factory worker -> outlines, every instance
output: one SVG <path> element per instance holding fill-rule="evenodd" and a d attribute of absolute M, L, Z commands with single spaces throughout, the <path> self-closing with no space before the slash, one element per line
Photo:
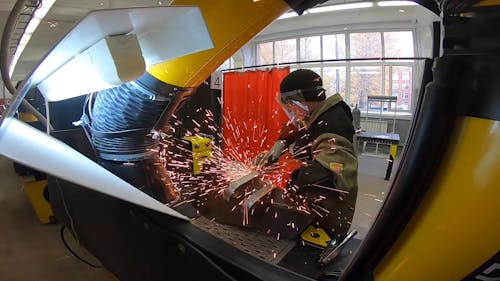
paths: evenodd
<path fill-rule="evenodd" d="M 317 73 L 306 69 L 300 69 L 290 73 L 280 84 L 280 95 L 277 100 L 290 120 L 283 126 L 280 137 L 271 150 L 259 157 L 257 165 L 268 165 L 274 163 L 288 148 L 293 157 L 302 161 L 303 165 L 292 173 L 292 178 L 287 190 L 288 196 L 295 198 L 295 201 L 307 207 L 312 214 L 316 214 L 316 224 L 323 228 L 334 239 L 343 239 L 349 229 L 353 216 L 357 193 L 357 158 L 353 144 L 355 131 L 353 125 L 353 119 L 350 108 L 337 93 L 327 99 L 322 84 L 322 79 Z"/>

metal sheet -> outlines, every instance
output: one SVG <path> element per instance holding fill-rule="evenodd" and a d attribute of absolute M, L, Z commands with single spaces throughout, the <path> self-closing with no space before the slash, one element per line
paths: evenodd
<path fill-rule="evenodd" d="M 189 220 L 185 216 L 172 209 L 139 190 L 65 144 L 22 122 L 16 119 L 9 118 L 4 122 L 0 128 L 0 153 L 14 160 L 26 165 L 55 176 L 78 184 L 90 189 L 157 211 L 182 219 Z"/>
<path fill-rule="evenodd" d="M 138 41 L 147 67 L 185 55 L 212 48 L 213 44 L 201 12 L 198 7 L 150 7 L 148 8 L 141 8 L 101 10 L 91 12 L 70 31 L 43 60 L 31 75 L 32 82 L 35 86 L 83 51 L 90 47 L 100 40 L 108 36 L 128 34 L 137 34 Z M 50 97 L 49 101 L 60 100 Z M 70 83 L 67 87 L 74 87 Z M 66 81 L 60 81 L 63 85 Z"/>
<path fill-rule="evenodd" d="M 194 224 L 203 230 L 223 240 L 229 244 L 247 253 L 272 264 L 276 264 L 280 262 L 283 257 L 295 246 L 297 240 L 279 239 L 278 241 L 277 237 L 260 233 L 250 230 L 215 222 L 204 217 L 200 217 L 192 221 Z"/>

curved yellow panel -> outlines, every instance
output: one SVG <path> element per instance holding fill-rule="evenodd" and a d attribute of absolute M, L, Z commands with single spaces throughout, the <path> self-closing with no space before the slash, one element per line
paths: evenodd
<path fill-rule="evenodd" d="M 476 7 L 483 6 L 487 6 L 500 5 L 500 0 L 484 0 L 479 2 L 474 5 Z"/>
<path fill-rule="evenodd" d="M 189 87 L 196 86 L 209 76 L 215 69 L 265 27 L 290 7 L 282 0 L 261 0 L 257 1 L 251 0 L 175 0 L 170 6 L 183 5 L 199 6 L 204 16 L 215 47 L 212 49 L 197 53 L 192 54 L 155 65 L 149 68 L 147 72 L 156 78 L 166 83 L 181 87 Z"/>
<path fill-rule="evenodd" d="M 376 280 L 461 280 L 494 255 L 500 248 L 500 210 L 499 206 L 500 190 L 500 121 L 496 121 L 470 117 L 459 118 L 458 128 L 449 151 L 440 168 L 436 180 L 397 242 L 376 269 L 375 274 Z"/>

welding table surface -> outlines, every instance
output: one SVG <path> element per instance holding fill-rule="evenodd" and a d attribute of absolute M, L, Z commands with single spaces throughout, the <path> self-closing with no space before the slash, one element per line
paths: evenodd
<path fill-rule="evenodd" d="M 384 180 L 389 180 L 392 172 L 392 163 L 394 160 L 397 149 L 397 145 L 400 143 L 400 138 L 399 134 L 391 133 L 383 133 L 362 131 L 356 133 L 357 141 L 359 142 L 363 142 L 362 154 L 365 150 L 366 142 L 377 143 L 377 152 L 379 143 L 385 144 L 389 144 L 391 147 L 388 158 L 388 163 L 386 172 Z M 391 155 L 391 150 L 394 150 L 394 155 Z"/>
<path fill-rule="evenodd" d="M 399 134 L 391 133 L 384 133 L 372 132 L 362 131 L 356 133 L 356 138 L 357 136 L 358 141 L 368 141 L 395 144 L 399 144 L 400 140 L 400 136 Z"/>
<path fill-rule="evenodd" d="M 264 234 L 244 228 L 237 227 L 215 222 L 204 217 L 198 217 L 191 222 L 203 230 L 215 236 L 229 244 L 245 252 L 272 264 L 278 265 L 293 271 L 312 278 L 317 278 L 325 273 L 334 276 L 340 275 L 352 258 L 354 253 L 361 243 L 360 239 L 353 239 L 346 244 L 341 253 L 333 262 L 326 266 L 322 266 L 317 262 L 322 249 L 316 246 L 312 246 L 300 242 L 300 239 L 281 239 L 277 240 L 276 237 Z"/>
<path fill-rule="evenodd" d="M 191 221 L 196 226 L 235 247 L 245 252 L 272 264 L 276 264 L 296 245 L 296 240 L 284 239 L 277 239 L 277 237 L 258 232 L 247 228 L 238 227 L 216 222 L 201 216 Z"/>

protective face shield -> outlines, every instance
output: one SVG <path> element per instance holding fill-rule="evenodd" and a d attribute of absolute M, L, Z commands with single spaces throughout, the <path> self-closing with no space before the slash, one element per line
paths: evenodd
<path fill-rule="evenodd" d="M 283 93 L 276 99 L 281 107 L 290 120 L 301 127 L 305 127 L 308 118 L 312 112 L 311 108 L 307 103 L 303 95 L 304 91 L 316 91 L 320 90 L 322 94 L 325 90 L 320 86 L 312 88 L 295 90 Z"/>

